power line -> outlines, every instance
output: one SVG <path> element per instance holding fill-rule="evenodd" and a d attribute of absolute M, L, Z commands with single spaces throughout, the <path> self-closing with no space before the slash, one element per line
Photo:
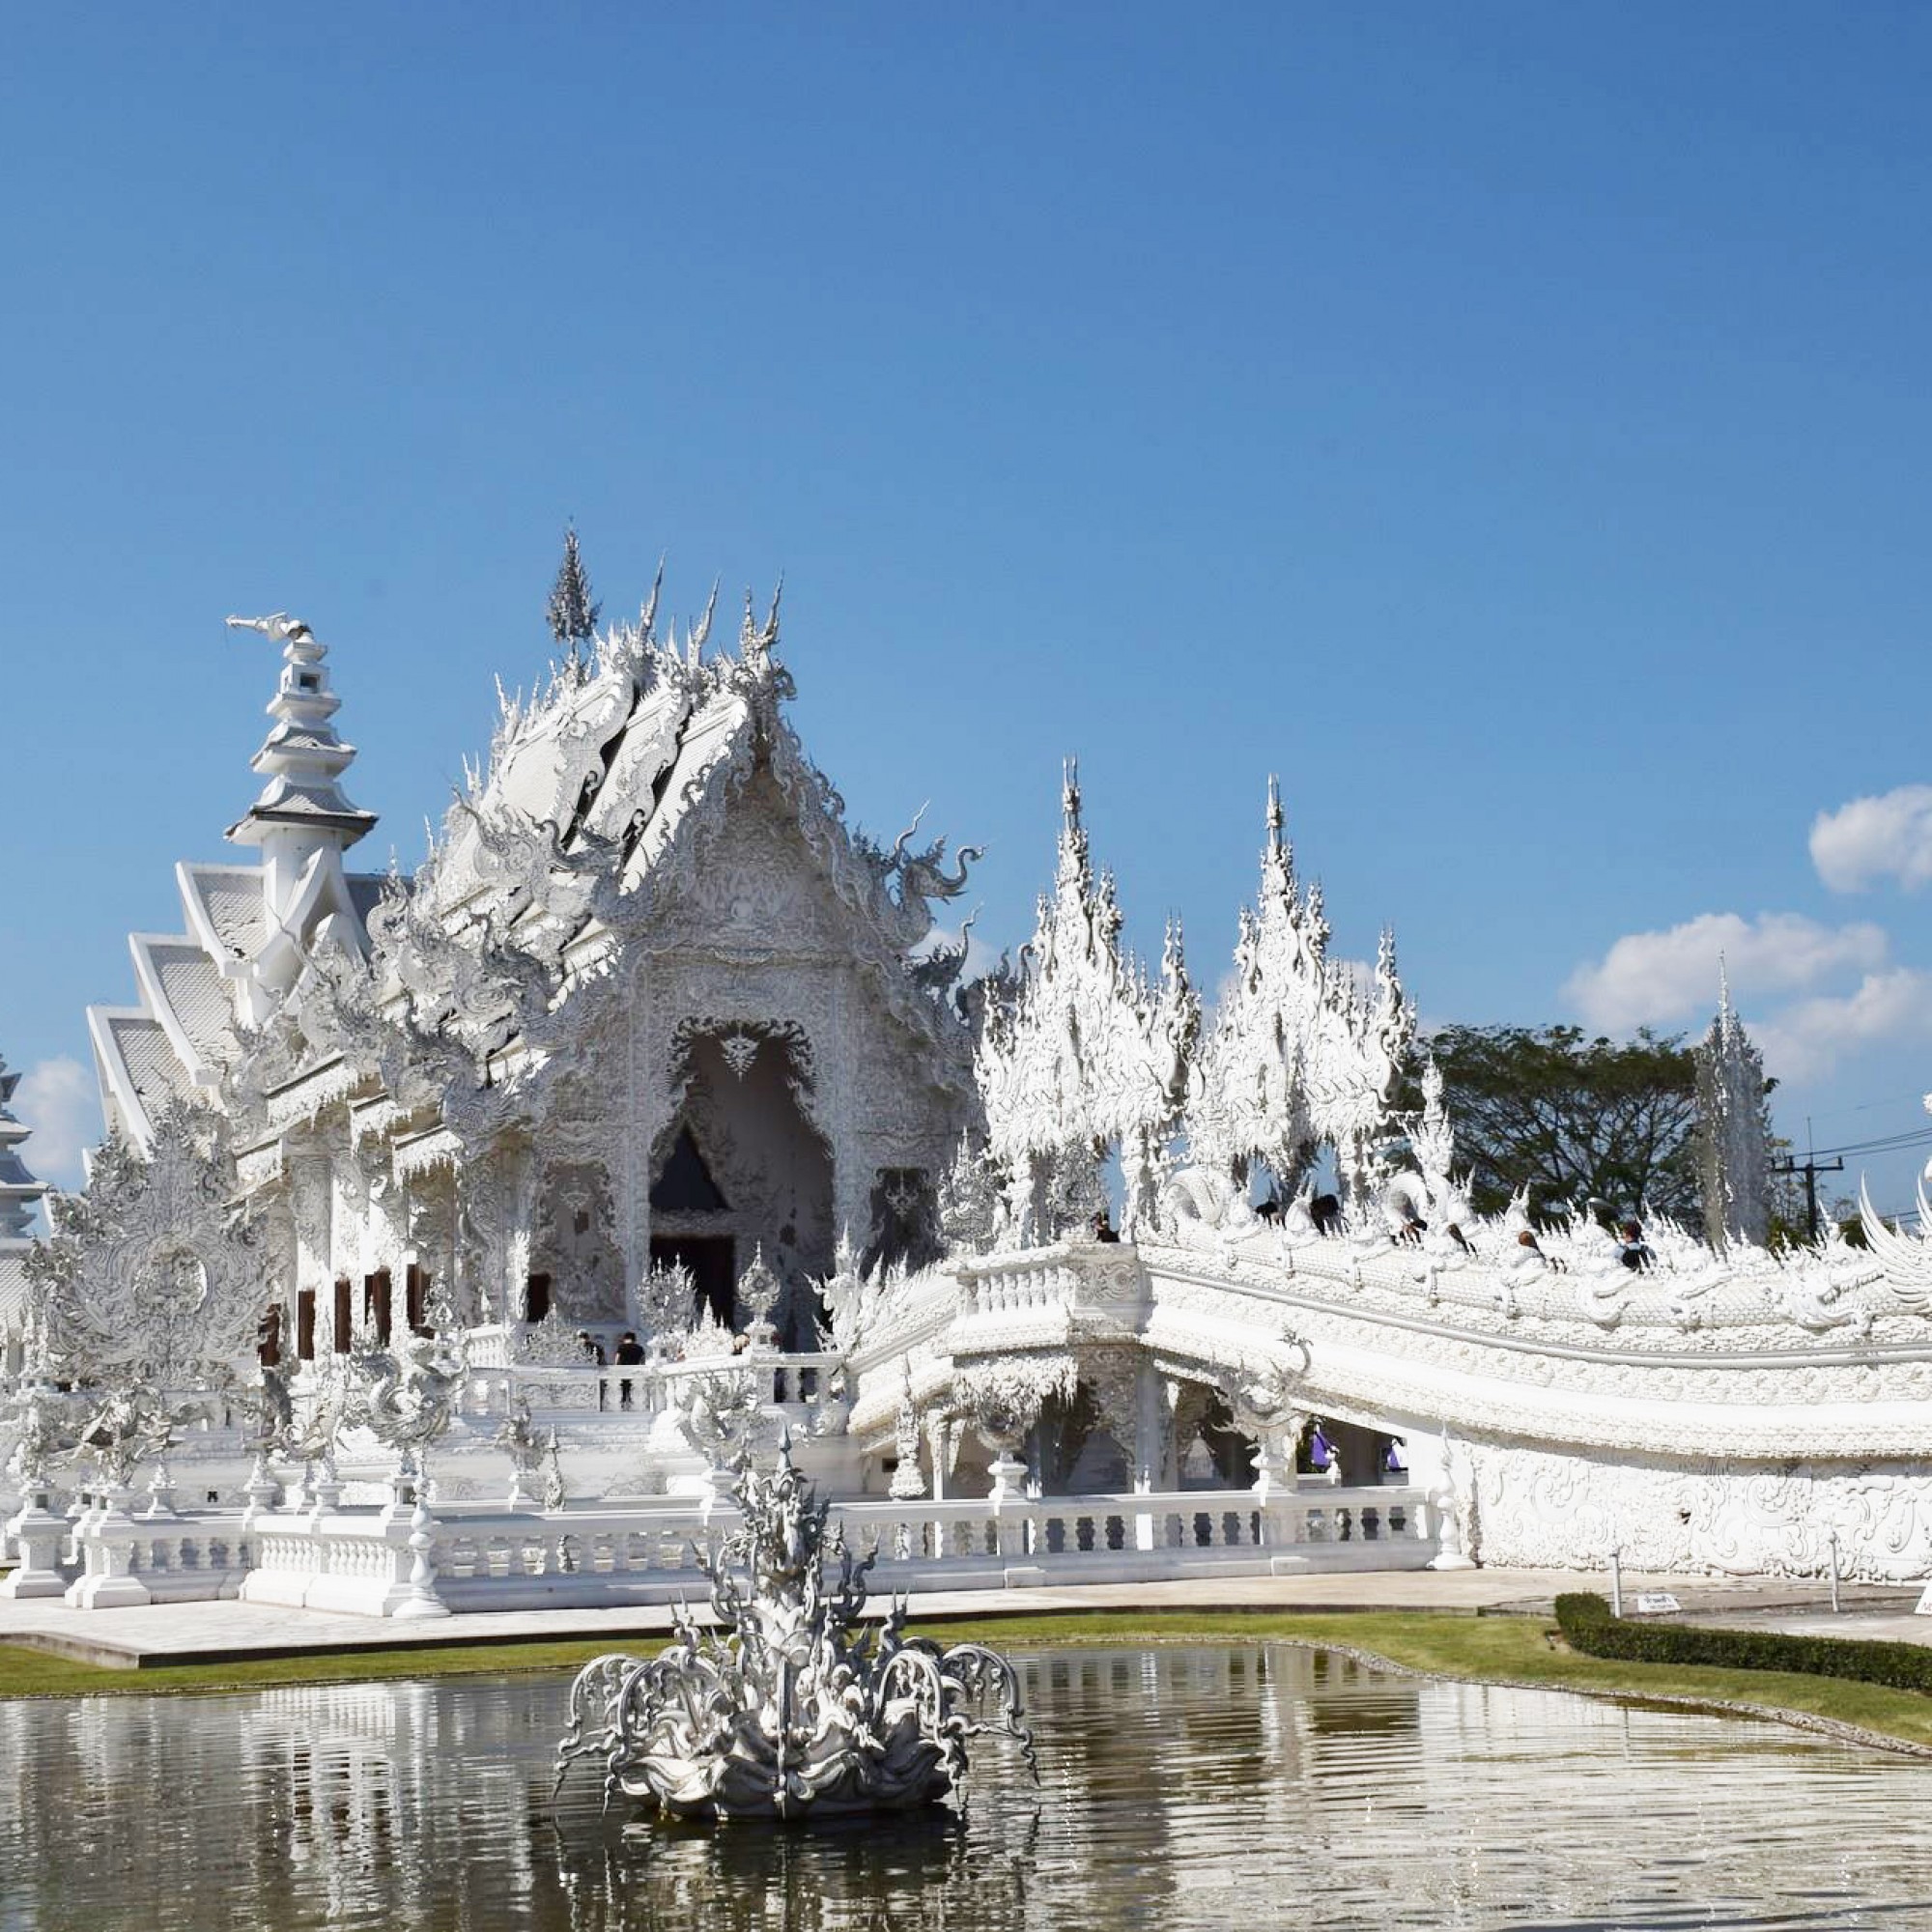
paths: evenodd
<path fill-rule="evenodd" d="M 1932 1144 L 1932 1128 L 1921 1128 L 1890 1136 L 1879 1137 L 1861 1142 L 1842 1144 L 1813 1151 L 1818 1153 L 1840 1154 L 1853 1154 L 1897 1151 L 1913 1147 Z"/>
<path fill-rule="evenodd" d="M 1844 1165 L 1842 1158 L 1827 1163 L 1819 1161 L 1814 1154 L 1808 1154 L 1803 1163 L 1792 1157 L 1771 1171 L 1777 1175 L 1804 1175 L 1806 1208 L 1807 1240 L 1817 1242 L 1819 1221 L 1815 1179 L 1819 1174 L 1843 1172 Z"/>

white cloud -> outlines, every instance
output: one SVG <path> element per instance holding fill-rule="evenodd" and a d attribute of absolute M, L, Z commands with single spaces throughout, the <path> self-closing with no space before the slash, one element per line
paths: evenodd
<path fill-rule="evenodd" d="M 99 1141 L 103 1132 L 95 1079 L 81 1064 L 69 1056 L 41 1061 L 23 1074 L 12 1105 L 20 1122 L 34 1130 L 22 1150 L 22 1157 L 37 1177 L 63 1188 L 77 1188 L 83 1180 L 82 1151 Z"/>
<path fill-rule="evenodd" d="M 1885 963 L 1888 942 L 1882 927 L 1867 923 L 1833 927 L 1798 914 L 1762 914 L 1750 922 L 1734 913 L 1704 915 L 1666 930 L 1629 934 L 1615 941 L 1600 963 L 1578 967 L 1562 990 L 1587 1025 L 1616 1034 L 1642 1024 L 1664 1024 L 1713 1009 L 1717 1002 L 1720 954 L 1735 993 L 1803 991 L 1840 970 L 1871 972 Z"/>
<path fill-rule="evenodd" d="M 1796 1002 L 1749 1029 L 1763 1055 L 1767 1071 L 1785 1082 L 1801 1083 L 1826 1076 L 1842 1055 L 1882 1042 L 1923 1042 L 1932 1039 L 1932 971 L 1901 967 L 1866 975 L 1856 990 L 1845 996 L 1819 996 Z"/>
<path fill-rule="evenodd" d="M 1841 892 L 1861 891 L 1882 878 L 1894 877 L 1909 890 L 1932 884 L 1932 785 L 1913 783 L 1881 795 L 1858 798 L 1833 811 L 1820 813 L 1812 825 L 1809 850 L 1818 874 L 1827 886 Z"/>

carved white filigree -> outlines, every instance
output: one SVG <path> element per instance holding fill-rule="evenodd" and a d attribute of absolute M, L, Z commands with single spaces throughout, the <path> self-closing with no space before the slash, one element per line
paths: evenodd
<path fill-rule="evenodd" d="M 678 1340 L 690 1332 L 696 1321 L 696 1291 L 693 1275 L 682 1264 L 653 1264 L 638 1293 L 639 1313 L 650 1345 L 663 1352 L 675 1352 Z"/>
<path fill-rule="evenodd" d="M 679 1377 L 674 1386 L 677 1415 L 690 1441 L 717 1468 L 741 1467 L 758 1456 L 772 1431 L 765 1414 L 766 1378 L 753 1369 L 728 1367 Z"/>
<path fill-rule="evenodd" d="M 1054 895 L 1039 900 L 1035 939 L 1023 955 L 1023 974 L 1011 1003 L 990 1005 L 975 1061 L 993 1156 L 1009 1178 L 1009 1199 L 1025 1238 L 1051 1239 L 1105 1205 L 1097 1183 L 1099 1161 L 1110 1147 L 1119 1149 L 1126 1186 L 1125 1223 L 1130 1230 L 1148 1215 L 1159 1181 L 1165 1149 L 1179 1117 L 1200 1016 L 1199 1001 L 1186 978 L 1178 926 L 1170 923 L 1158 987 L 1120 947 L 1121 915 L 1111 875 L 1095 875 L 1081 816 L 1077 778 L 1068 765 Z"/>
<path fill-rule="evenodd" d="M 841 1235 L 836 1253 L 834 1272 L 819 1283 L 819 1293 L 827 1311 L 828 1324 L 822 1338 L 824 1345 L 842 1355 L 851 1356 L 865 1337 L 869 1303 L 873 1300 L 865 1278 L 859 1272 L 858 1258 L 848 1235 Z"/>
<path fill-rule="evenodd" d="M 270 1264 L 258 1224 L 233 1206 L 234 1171 L 218 1120 L 175 1103 L 158 1116 L 147 1160 L 115 1136 L 99 1152 L 86 1193 L 53 1197 L 54 1236 L 27 1261 L 41 1367 L 66 1380 L 131 1389 L 183 1391 L 223 1386 L 253 1378 L 263 1321 L 274 1293 Z"/>
<path fill-rule="evenodd" d="M 1736 1243 L 1762 1248 L 1769 1236 L 1771 1181 L 1770 1134 L 1763 1063 L 1731 1003 L 1727 978 L 1720 969 L 1719 1009 L 1696 1052 L 1697 1122 L 1695 1139 L 1705 1228 L 1713 1242 L 1723 1248 Z"/>
<path fill-rule="evenodd" d="M 1279 788 L 1270 781 L 1259 907 L 1241 912 L 1233 979 L 1193 1065 L 1185 1122 L 1191 1155 L 1200 1164 L 1245 1176 L 1251 1163 L 1264 1162 L 1284 1195 L 1294 1193 L 1318 1147 L 1333 1145 L 1344 1181 L 1358 1198 L 1374 1179 L 1378 1145 L 1388 1130 L 1387 1106 L 1414 1027 L 1414 1011 L 1397 978 L 1392 935 L 1383 932 L 1375 970 L 1373 994 L 1365 999 L 1347 964 L 1327 958 L 1329 932 L 1318 887 L 1302 891 L 1295 880 L 1292 851 L 1283 837 Z"/>

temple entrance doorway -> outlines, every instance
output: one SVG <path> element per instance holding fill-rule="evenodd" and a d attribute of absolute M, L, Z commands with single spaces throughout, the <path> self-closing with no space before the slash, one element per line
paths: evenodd
<path fill-rule="evenodd" d="M 813 1283 L 833 1269 L 833 1164 L 830 1147 L 808 1112 L 812 1091 L 812 1055 L 803 1031 L 788 1023 L 743 1022 L 717 1027 L 692 1021 L 673 1037 L 672 1075 L 682 1104 L 659 1148 L 650 1199 L 651 1259 L 678 1258 L 696 1276 L 703 1299 L 728 1325 L 741 1326 L 748 1312 L 734 1307 L 736 1283 L 759 1253 L 783 1286 L 772 1318 L 785 1346 L 812 1346 L 818 1310 Z"/>
<path fill-rule="evenodd" d="M 682 1265 L 690 1272 L 694 1283 L 694 1313 L 701 1319 L 707 1311 L 727 1327 L 732 1323 L 737 1270 L 734 1265 L 734 1240 L 728 1236 L 669 1236 L 650 1238 L 650 1261 L 653 1268 Z"/>

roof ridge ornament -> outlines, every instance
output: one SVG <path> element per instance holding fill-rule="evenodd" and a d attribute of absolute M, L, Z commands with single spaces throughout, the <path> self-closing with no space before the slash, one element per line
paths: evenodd
<path fill-rule="evenodd" d="M 555 643 L 566 652 L 566 667 L 575 672 L 583 669 L 583 647 L 593 639 L 602 606 L 594 601 L 573 520 L 567 526 L 563 554 L 546 609 L 547 622 Z"/>
<path fill-rule="evenodd" d="M 277 722 L 250 763 L 270 781 L 247 816 L 226 835 L 241 843 L 262 843 L 261 829 L 272 823 L 326 825 L 348 836 L 340 840 L 344 847 L 356 841 L 377 822 L 376 815 L 356 809 L 341 791 L 338 780 L 355 756 L 355 748 L 341 741 L 330 722 L 342 700 L 331 689 L 326 663 L 327 649 L 307 623 L 280 611 L 262 617 L 228 616 L 227 628 L 256 632 L 282 645 L 283 667 L 275 693 L 266 709 Z M 245 831 L 253 821 L 257 828 L 252 836 Z"/>
<path fill-rule="evenodd" d="M 342 700 L 330 688 L 326 647 L 307 623 L 281 611 L 263 617 L 228 616 L 227 628 L 258 633 L 282 646 L 283 665 L 267 712 L 274 722 L 250 765 L 267 782 L 245 815 L 225 834 L 232 842 L 262 848 L 263 938 L 241 971 L 242 1020 L 256 1027 L 298 978 L 318 935 L 328 930 L 358 953 L 364 946 L 361 924 L 343 871 L 342 855 L 377 825 L 377 815 L 357 808 L 341 789 L 340 778 L 355 757 L 355 748 L 340 739 L 331 722 Z"/>

